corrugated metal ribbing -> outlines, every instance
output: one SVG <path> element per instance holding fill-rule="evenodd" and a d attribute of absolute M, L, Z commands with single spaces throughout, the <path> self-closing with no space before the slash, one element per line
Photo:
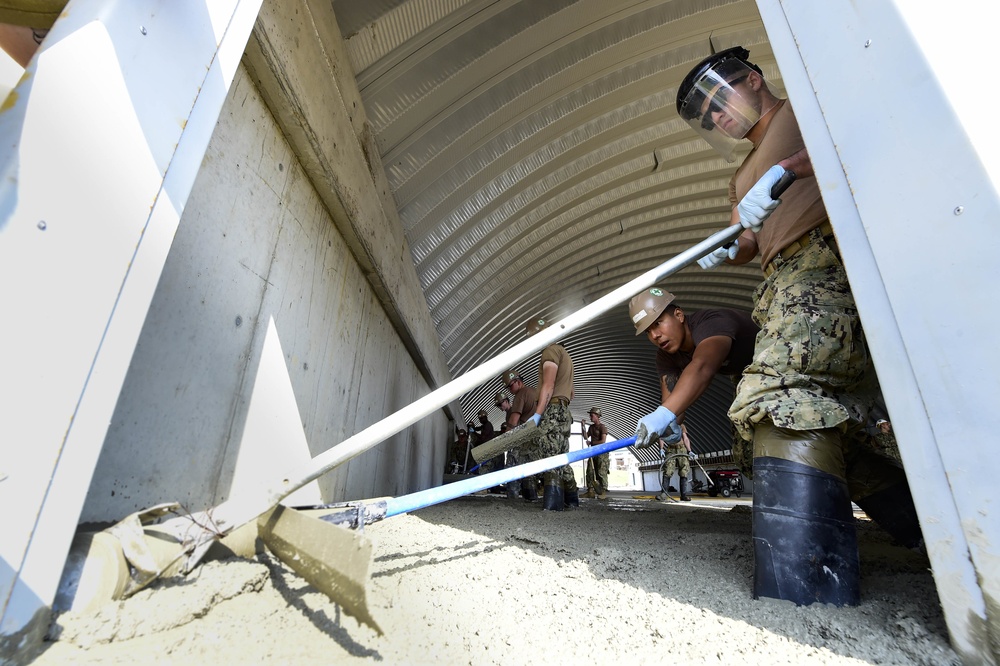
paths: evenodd
<path fill-rule="evenodd" d="M 550 96 L 567 94 L 589 84 L 594 78 L 647 76 L 667 70 L 687 61 L 683 49 L 675 56 L 656 55 L 670 42 L 670 21 L 677 18 L 676 3 L 649 8 L 637 14 L 614 10 L 607 12 L 613 19 L 595 20 L 594 11 L 584 11 L 579 5 L 558 14 L 558 25 L 544 25 L 544 30 L 526 30 L 505 46 L 508 53 L 528 54 L 519 61 L 509 60 L 500 77 L 477 62 L 477 85 L 481 88 L 472 96 L 457 98 L 446 107 L 440 101 L 434 105 L 438 110 L 426 115 L 434 127 L 423 127 L 411 123 L 411 132 L 420 127 L 420 139 L 405 139 L 401 132 L 393 130 L 393 137 L 383 143 L 402 147 L 389 149 L 383 156 L 387 165 L 394 165 L 403 150 L 413 155 L 417 147 L 425 151 L 417 160 L 401 160 L 405 165 L 432 165 L 435 157 L 454 145 L 468 145 L 467 135 L 474 135 L 474 143 L 482 143 L 484 132 L 493 132 L 545 102 Z M 392 170 L 389 175 L 393 188 L 401 193 L 400 203 L 409 202 L 409 193 L 402 188 L 412 174 Z M 605 92 L 588 95 L 590 102 L 617 89 L 616 82 L 605 79 Z M 635 55 L 640 53 L 645 62 L 632 72 Z M 654 87 L 658 91 L 672 86 L 665 80 Z"/>
<path fill-rule="evenodd" d="M 468 106 L 449 117 L 450 122 L 427 132 L 418 148 L 424 152 L 418 155 L 416 146 L 387 158 L 387 173 L 405 211 L 416 196 L 429 199 L 422 210 L 426 213 L 445 197 L 464 190 L 463 185 L 476 175 L 489 170 L 496 161 L 516 148 L 519 155 L 538 148 L 539 143 L 554 141 L 572 131 L 577 141 L 581 141 L 580 130 L 590 131 L 583 139 L 601 134 L 638 118 L 649 117 L 647 123 L 666 122 L 665 133 L 686 131 L 688 127 L 672 112 L 674 93 L 661 74 L 675 60 L 668 55 L 659 55 L 590 80 L 567 77 L 565 87 L 543 79 L 531 82 L 530 97 L 517 97 L 521 90 L 500 90 L 493 88 L 483 93 L 482 100 L 475 108 Z M 463 127 L 463 116 L 480 111 L 485 114 L 460 134 L 455 129 Z M 420 218 L 420 209 L 406 215 Z M 573 74 L 583 74 L 574 68 Z M 515 82 L 506 84 L 511 89 Z"/>
<path fill-rule="evenodd" d="M 513 146 L 518 146 L 520 155 L 527 137 L 536 137 L 551 124 L 584 106 L 583 98 L 576 100 L 564 98 L 523 121 L 476 154 L 446 173 L 411 204 L 401 209 L 405 226 L 418 242 L 422 229 L 443 219 L 466 220 L 474 218 L 495 201 L 552 165 L 565 163 L 580 154 L 582 146 L 601 141 L 604 136 L 614 136 L 614 129 L 639 119 L 647 118 L 650 126 L 639 130 L 639 136 L 619 140 L 620 149 L 626 151 L 645 143 L 655 146 L 668 142 L 671 135 L 677 135 L 687 127 L 680 121 L 657 122 L 666 106 L 672 103 L 673 94 L 656 93 L 573 126 L 564 126 L 561 134 L 554 136 L 545 144 L 536 144 L 534 151 L 523 153 L 519 160 L 501 169 L 494 158 L 510 151 Z M 584 152 L 584 164 L 568 172 L 563 170 L 559 175 L 570 175 L 575 171 L 592 167 L 595 159 Z M 415 258 L 421 259 L 427 254 L 423 243 L 416 243 Z M 449 201 L 454 207 L 450 210 L 444 210 Z M 474 182 L 477 186 L 474 191 L 467 188 Z M 458 196 L 468 197 L 463 200 L 456 200 Z"/>
<path fill-rule="evenodd" d="M 454 278 L 463 285 L 461 289 L 473 289 L 474 285 L 466 281 L 471 271 L 482 271 L 489 261 L 498 273 L 505 274 L 529 269 L 536 260 L 552 251 L 553 241 L 572 253 L 579 249 L 592 250 L 588 237 L 598 234 L 618 234 L 627 227 L 640 226 L 659 220 L 675 219 L 679 222 L 695 213 L 701 216 L 708 205 L 720 209 L 726 208 L 726 200 L 718 196 L 718 188 L 713 192 L 715 200 L 705 198 L 709 193 L 700 183 L 682 187 L 680 191 L 628 182 L 617 191 L 605 193 L 585 201 L 576 207 L 567 207 L 557 216 L 548 220 L 544 228 L 538 230 L 533 219 L 513 221 L 496 232 L 509 251 L 501 255 L 471 255 L 468 261 L 443 267 L 455 272 Z M 428 281 L 426 293 L 429 305 L 438 313 L 438 303 L 449 296 L 461 301 L 466 294 L 461 291 L 449 294 L 447 285 L 440 289 Z M 565 195 L 569 203 L 576 194 L 587 196 L 590 184 L 585 183 Z M 530 230 L 551 238 L 535 241 Z M 650 175 L 652 181 L 662 181 L 664 174 Z M 604 262 L 612 263 L 616 257 L 607 255 L 605 250 Z M 552 207 L 563 207 L 562 200 L 554 200 Z M 574 247 L 579 237 L 583 237 L 579 248 Z M 636 196 L 647 190 L 652 193 L 645 196 Z M 669 203 L 678 199 L 687 201 L 676 204 Z M 623 248 L 623 252 L 630 252 L 631 248 Z M 691 202 L 695 195 L 701 198 Z M 590 210 L 597 211 L 588 217 Z"/>
<path fill-rule="evenodd" d="M 523 322 L 530 316 L 563 317 L 698 242 L 729 222 L 727 184 L 735 165 L 726 163 L 679 119 L 674 108 L 676 85 L 691 66 L 715 48 L 745 42 L 772 82 L 777 76 L 753 2 L 740 0 L 335 0 L 367 111 L 420 281 L 451 370 L 459 375 L 523 339 Z M 577 395 L 572 408 L 582 414 L 595 403 L 602 407 L 614 437 L 630 437 L 638 417 L 652 410 L 660 400 L 651 344 L 634 335 L 623 304 L 567 338 L 578 368 Z M 688 310 L 721 305 L 747 308 L 760 271 L 750 265 L 705 272 L 693 265 L 670 277 L 669 286 Z M 687 417 L 697 451 L 730 447 L 702 447 L 701 441 L 729 441 L 729 426 L 724 416 L 732 388 L 727 380 L 716 380 Z M 466 418 L 485 406 L 501 422 L 491 399 L 500 385 L 493 381 L 462 398 Z M 527 376 L 537 379 L 537 357 L 522 366 Z"/>
<path fill-rule="evenodd" d="M 506 197 L 495 201 L 496 206 L 482 217 L 476 217 L 477 209 L 494 202 L 493 192 L 481 192 L 442 224 L 456 227 L 466 220 L 476 220 L 475 226 L 469 225 L 466 233 L 481 237 L 492 232 L 502 225 L 506 231 L 512 223 L 522 227 L 533 226 L 553 210 L 565 206 L 568 201 L 586 196 L 591 189 L 600 188 L 604 181 L 614 182 L 634 173 L 650 171 L 651 163 L 649 156 L 643 155 L 624 164 L 615 164 L 623 152 L 627 154 L 629 146 L 616 142 L 579 157 L 546 174 L 536 174 L 536 178 L 531 180 L 515 172 L 528 168 L 527 162 L 523 162 L 506 174 L 504 178 L 509 185 L 518 187 L 519 191 L 506 192 Z M 419 243 L 412 249 L 420 270 L 434 271 L 433 265 L 423 263 L 444 249 L 427 243 Z M 540 165 L 550 163 L 553 157 L 552 150 L 559 151 L 560 147 L 546 147 L 544 152 L 540 151 L 533 156 L 533 161 Z M 605 169 L 580 182 L 596 165 L 604 165 Z M 567 189 L 567 184 L 581 182 L 574 187 Z M 501 184 L 494 182 L 494 188 Z M 533 204 L 540 201 L 541 206 Z"/>
<path fill-rule="evenodd" d="M 393 124 L 406 117 L 427 119 L 436 115 L 455 100 L 428 97 L 428 93 L 444 86 L 449 79 L 478 62 L 477 79 L 485 80 L 502 69 L 505 59 L 519 54 L 502 51 L 502 47 L 508 40 L 570 4 L 573 0 L 548 0 L 544 2 L 520 2 L 508 7 L 481 23 L 473 20 L 462 24 L 442 38 L 440 47 L 414 54 L 402 65 L 393 69 L 363 91 L 369 117 L 382 145 L 382 137 Z M 383 153 L 389 152 L 407 132 L 387 141 Z"/>
<path fill-rule="evenodd" d="M 468 0 L 412 0 L 404 2 L 400 0 L 334 0 L 334 9 L 355 73 L 359 74 L 359 79 L 363 82 L 365 70 L 418 34 L 458 12 L 464 6 L 483 2 L 472 3 Z"/>
<path fill-rule="evenodd" d="M 616 191 L 605 193 L 566 210 L 546 223 L 545 231 L 558 230 L 560 240 L 569 252 L 578 249 L 591 249 L 587 237 L 606 234 L 619 234 L 627 227 L 639 227 L 658 221 L 697 219 L 705 214 L 706 208 L 725 209 L 727 201 L 718 195 L 718 189 L 710 193 L 704 191 L 700 183 L 684 187 L 685 192 L 643 187 L 631 182 Z M 427 280 L 425 294 L 430 306 L 438 312 L 438 304 L 450 296 L 462 300 L 466 294 L 459 292 L 450 292 L 449 286 L 463 285 L 462 289 L 468 290 L 475 286 L 467 280 L 473 272 L 495 272 L 506 273 L 520 267 L 510 265 L 516 256 L 529 253 L 522 261 L 530 265 L 532 248 L 525 242 L 519 242 L 524 231 L 532 228 L 531 222 L 514 221 L 492 234 L 502 241 L 503 254 L 493 253 L 487 248 L 468 256 L 466 261 L 442 266 L 448 272 L 439 285 Z M 605 252 L 602 260 L 609 263 L 616 259 Z M 584 237 L 579 248 L 573 248 L 579 237 Z M 714 215 L 706 223 L 718 220 L 720 216 Z M 513 257 L 507 250 L 518 250 Z M 434 271 L 422 268 L 430 276 Z M 489 273 L 482 279 L 491 279 Z"/>

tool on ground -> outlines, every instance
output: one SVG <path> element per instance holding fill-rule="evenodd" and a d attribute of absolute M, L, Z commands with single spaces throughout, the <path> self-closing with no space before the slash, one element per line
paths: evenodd
<path fill-rule="evenodd" d="M 629 446 L 634 444 L 634 436 L 542 459 L 398 497 L 377 500 L 328 505 L 321 508 L 332 509 L 343 506 L 345 510 L 322 515 L 319 520 L 350 528 L 356 528 L 393 516 L 407 513 L 512 481 L 521 479 L 559 467 Z"/>
<path fill-rule="evenodd" d="M 341 464 L 361 454 L 551 344 L 588 323 L 598 316 L 626 302 L 635 294 L 676 272 L 722 245 L 736 239 L 744 230 L 737 223 L 717 232 L 700 242 L 495 357 L 320 454 L 263 491 L 247 490 L 210 509 L 187 518 L 184 547 L 188 555 L 183 570 L 188 573 L 199 563 L 214 542 L 275 508 L 285 497 Z M 354 576 L 349 568 L 333 577 L 333 584 L 312 583 L 335 600 L 344 595 L 335 579 Z M 779 181 L 772 190 L 772 197 L 777 198 L 789 182 Z M 336 567 L 336 562 L 316 562 L 317 571 L 322 566 Z M 313 523 L 333 529 L 340 528 L 316 519 Z M 361 535 L 354 533 L 355 546 L 359 545 Z M 593 446 L 587 453 L 599 453 Z M 330 539 L 343 538 L 340 534 Z"/>

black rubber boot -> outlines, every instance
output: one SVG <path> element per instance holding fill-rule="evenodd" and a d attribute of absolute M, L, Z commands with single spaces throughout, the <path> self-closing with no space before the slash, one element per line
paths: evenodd
<path fill-rule="evenodd" d="M 506 491 L 508 499 L 518 499 L 521 495 L 521 484 L 520 480 L 513 480 L 515 481 L 510 481 L 505 484 Z"/>
<path fill-rule="evenodd" d="M 772 457 L 754 458 L 753 525 L 752 529 L 755 561 L 753 596 L 788 600 L 800 605 L 808 605 L 816 602 L 851 606 L 859 604 L 859 562 L 856 531 L 847 484 L 833 475 L 804 464 Z"/>
<path fill-rule="evenodd" d="M 680 501 L 691 501 L 691 499 L 687 494 L 689 490 L 688 481 L 686 477 L 679 477 L 680 493 Z"/>
<path fill-rule="evenodd" d="M 872 449 L 869 445 L 854 443 L 846 457 L 848 482 L 852 500 L 877 524 L 892 536 L 894 540 L 905 547 L 916 548 L 922 544 L 922 534 L 905 472 L 898 461 Z"/>
<path fill-rule="evenodd" d="M 529 477 L 523 481 L 521 490 L 524 500 L 530 502 L 534 502 L 538 500 L 537 488 L 533 477 Z"/>
<path fill-rule="evenodd" d="M 578 489 L 572 490 L 564 490 L 564 503 L 566 507 L 579 507 L 580 505 Z"/>
<path fill-rule="evenodd" d="M 856 500 L 857 505 L 876 523 L 901 545 L 908 548 L 920 548 L 923 543 L 922 533 L 908 484 L 904 482 Z"/>
<path fill-rule="evenodd" d="M 543 510 L 552 511 L 564 511 L 564 500 L 563 489 L 561 481 L 556 475 L 551 475 L 547 473 L 545 477 L 543 500 Z"/>

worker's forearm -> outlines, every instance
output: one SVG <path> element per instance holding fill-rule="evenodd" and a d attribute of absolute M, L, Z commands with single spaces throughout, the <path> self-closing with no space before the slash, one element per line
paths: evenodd
<path fill-rule="evenodd" d="M 776 163 L 786 169 L 794 171 L 797 178 L 802 178 L 814 176 L 814 171 L 806 149 L 804 148 Z"/>
<path fill-rule="evenodd" d="M 685 368 L 673 390 L 664 402 L 664 406 L 676 415 L 682 414 L 701 396 L 710 384 L 717 370 L 696 359 Z"/>
<path fill-rule="evenodd" d="M 546 387 L 541 387 L 539 390 L 538 405 L 537 403 L 536 414 L 542 415 L 547 407 L 553 396 L 553 386 L 548 386 Z"/>

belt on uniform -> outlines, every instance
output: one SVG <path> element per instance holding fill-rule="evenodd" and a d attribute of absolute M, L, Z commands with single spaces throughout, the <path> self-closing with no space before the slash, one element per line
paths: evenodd
<path fill-rule="evenodd" d="M 832 226 L 828 220 L 816 228 L 804 234 L 781 250 L 768 264 L 763 270 L 765 277 L 768 277 L 787 260 L 812 243 L 813 242 L 812 233 L 818 230 L 820 237 L 834 239 L 830 246 L 839 257 L 838 249 L 836 246 Z"/>
<path fill-rule="evenodd" d="M 564 406 L 569 406 L 570 402 L 568 398 L 561 396 L 555 396 L 550 399 L 549 404 L 550 405 L 554 404 L 558 404 Z"/>

